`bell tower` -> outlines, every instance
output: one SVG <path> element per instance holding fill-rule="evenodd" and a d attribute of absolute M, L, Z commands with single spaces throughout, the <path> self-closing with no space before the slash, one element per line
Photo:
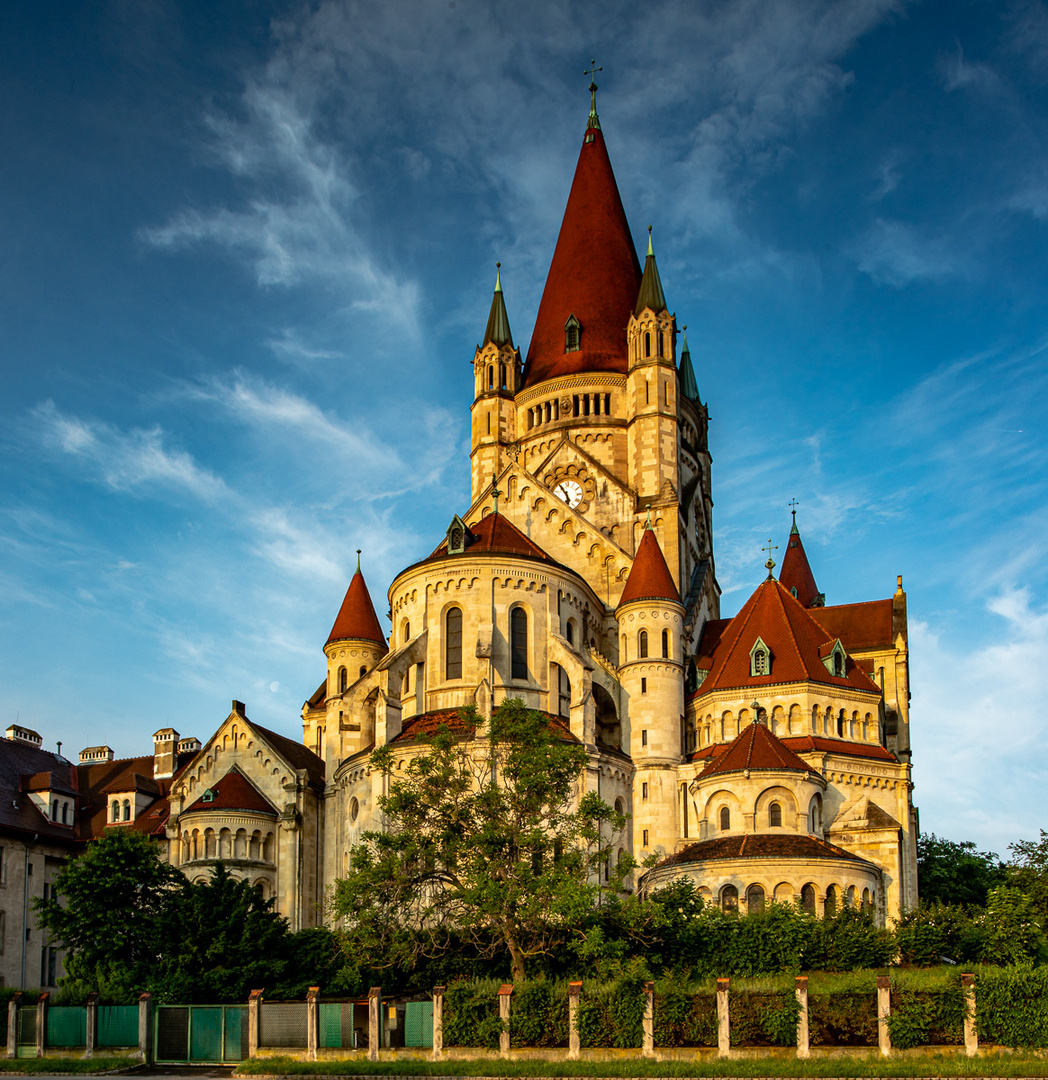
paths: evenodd
<path fill-rule="evenodd" d="M 500 264 L 497 264 L 496 284 L 483 340 L 476 349 L 474 359 L 475 395 L 471 411 L 471 501 L 475 502 L 505 463 L 508 446 L 516 440 L 516 410 L 514 398 L 520 388 L 521 354 L 513 343 L 500 277 Z"/>

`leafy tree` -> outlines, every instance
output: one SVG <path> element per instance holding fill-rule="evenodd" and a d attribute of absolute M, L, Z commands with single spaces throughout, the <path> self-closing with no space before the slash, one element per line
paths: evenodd
<path fill-rule="evenodd" d="M 126 996 L 144 987 L 155 968 L 157 956 L 162 952 L 171 916 L 170 898 L 187 884 L 181 872 L 160 861 L 154 840 L 128 828 L 113 828 L 91 843 L 82 855 L 67 862 L 54 880 L 54 898 L 33 900 L 39 922 L 69 953 L 66 961 L 67 981 L 82 995 L 95 989 L 109 998 Z"/>
<path fill-rule="evenodd" d="M 1025 893 L 1030 899 L 1041 920 L 1048 920 L 1048 833 L 1041 828 L 1039 841 L 1019 841 L 1009 846 L 1015 859 L 1007 868 L 1008 882 Z"/>
<path fill-rule="evenodd" d="M 1033 899 L 1019 888 L 1000 886 L 990 891 L 983 923 L 985 936 L 982 958 L 983 962 L 1001 965 L 1031 966 L 1037 958 L 1045 953 L 1046 943 Z"/>
<path fill-rule="evenodd" d="M 984 906 L 990 889 L 1004 883 L 1007 872 L 999 857 L 994 852 L 978 852 L 973 841 L 956 842 L 930 834 L 922 834 L 917 843 L 919 892 L 922 904 L 958 904 Z"/>
<path fill-rule="evenodd" d="M 579 797 L 579 782 L 588 759 L 584 747 L 559 735 L 545 715 L 527 708 L 520 700 L 507 700 L 495 709 L 486 727 L 474 708 L 463 710 L 464 739 L 443 725 L 397 773 L 391 748 L 376 749 L 370 760 L 387 777 L 388 793 L 378 801 L 386 823 L 385 831 L 366 833 L 354 851 L 348 876 L 336 883 L 333 911 L 346 921 L 346 954 L 407 968 L 421 956 L 442 955 L 455 935 L 487 954 L 509 953 L 513 981 L 523 981 L 528 958 L 548 957 L 574 936 L 584 935 L 598 902 L 616 895 L 632 865 L 628 859 L 612 868 L 607 835 L 624 827 L 626 820 L 591 793 Z"/>

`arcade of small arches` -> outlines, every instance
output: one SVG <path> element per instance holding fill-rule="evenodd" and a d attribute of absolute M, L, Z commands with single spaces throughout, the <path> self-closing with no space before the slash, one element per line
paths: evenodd
<path fill-rule="evenodd" d="M 876 890 L 860 885 L 828 884 L 823 892 L 816 883 L 808 881 L 798 891 L 790 882 L 781 882 L 773 886 L 767 883 L 753 882 L 741 891 L 737 884 L 730 882 L 714 888 L 702 885 L 698 890 L 705 903 L 716 903 L 723 912 L 751 914 L 764 911 L 769 903 L 791 904 L 803 911 L 819 917 L 832 917 L 844 908 L 871 911 L 875 908 L 877 900 Z"/>
<path fill-rule="evenodd" d="M 758 719 L 767 723 L 770 731 L 779 737 L 808 734 L 868 743 L 881 743 L 880 717 L 872 712 L 813 705 L 809 714 L 798 703 L 787 707 L 777 705 L 769 713 L 761 708 Z M 742 708 L 736 716 L 731 710 L 725 710 L 719 718 L 708 713 L 702 720 L 688 719 L 686 733 L 687 753 L 717 743 L 733 741 L 755 718 L 750 710 Z"/>
<path fill-rule="evenodd" d="M 747 831 L 772 832 L 780 830 L 822 835 L 823 823 L 823 796 L 818 791 L 809 797 L 803 817 L 793 792 L 779 784 L 761 792 L 747 808 L 734 792 L 721 788 L 707 798 L 699 818 L 700 831 L 710 835 L 736 833 Z M 687 784 L 680 784 L 681 816 L 684 837 L 689 838 L 690 801 Z"/>
<path fill-rule="evenodd" d="M 196 828 L 184 830 L 181 837 L 181 864 L 204 860 L 242 860 L 264 863 L 275 867 L 275 832 L 255 829 L 250 832 L 243 827 L 234 831 L 226 826 L 218 829 L 207 827 L 203 829 Z"/>
<path fill-rule="evenodd" d="M 556 422 L 564 419 L 597 416 L 610 416 L 612 412 L 612 397 L 610 393 L 602 392 L 589 392 L 553 397 L 548 400 L 526 408 L 526 427 L 529 431 L 541 425 Z"/>

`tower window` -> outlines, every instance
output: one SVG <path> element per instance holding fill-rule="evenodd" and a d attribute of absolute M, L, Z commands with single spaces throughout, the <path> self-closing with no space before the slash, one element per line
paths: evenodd
<path fill-rule="evenodd" d="M 648 658 L 648 636 L 646 630 L 641 630 L 638 636 L 639 658 Z"/>
<path fill-rule="evenodd" d="M 499 380 L 501 389 L 507 389 L 507 382 L 506 367 L 504 363 L 500 363 L 499 368 Z"/>
<path fill-rule="evenodd" d="M 565 352 L 579 351 L 580 347 L 580 323 L 574 315 L 570 315 L 565 325 Z"/>
<path fill-rule="evenodd" d="M 644 354 L 645 358 L 649 358 L 651 354 L 651 336 L 649 332 L 645 332 L 644 337 Z"/>
<path fill-rule="evenodd" d="M 645 829 L 642 835 L 642 847 L 649 847 L 649 830 Z"/>
<path fill-rule="evenodd" d="M 445 675 L 447 679 L 460 679 L 462 675 L 462 610 L 456 607 L 448 609 L 446 617 L 445 651 L 446 667 Z"/>
<path fill-rule="evenodd" d="M 664 336 L 662 332 L 657 333 L 657 354 L 660 358 L 664 356 Z"/>
<path fill-rule="evenodd" d="M 348 676 L 347 669 L 344 667 L 340 667 L 338 671 L 338 691 L 340 694 L 345 692 L 347 688 Z"/>
<path fill-rule="evenodd" d="M 769 827 L 773 828 L 782 826 L 782 811 L 779 803 L 774 802 L 769 805 Z"/>
<path fill-rule="evenodd" d="M 641 693 L 646 695 L 646 678 L 641 678 Z"/>
<path fill-rule="evenodd" d="M 730 809 L 726 806 L 721 808 L 719 816 L 720 828 L 722 831 L 726 831 L 730 829 Z"/>
<path fill-rule="evenodd" d="M 642 736 L 641 741 L 642 746 L 647 746 L 648 742 L 648 733 L 647 729 L 642 729 L 641 736 Z"/>
<path fill-rule="evenodd" d="M 642 801 L 648 799 L 648 783 L 643 781 L 642 786 Z"/>
<path fill-rule="evenodd" d="M 493 365 L 488 365 L 487 371 L 488 381 L 488 389 L 494 389 L 494 369 Z"/>
<path fill-rule="evenodd" d="M 527 614 L 523 608 L 517 607 L 511 612 L 511 678 L 515 680 L 526 680 L 528 676 L 527 649 Z"/>
<path fill-rule="evenodd" d="M 669 632 L 667 628 L 662 631 L 662 658 L 669 658 L 670 654 L 669 649 Z"/>

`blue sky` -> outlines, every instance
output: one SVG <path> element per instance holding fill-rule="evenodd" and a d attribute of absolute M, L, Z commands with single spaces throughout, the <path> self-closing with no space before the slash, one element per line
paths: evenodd
<path fill-rule="evenodd" d="M 650 222 L 668 301 L 687 331 L 702 395 L 711 404 L 717 568 L 730 615 L 763 577 L 761 543 L 785 543 L 792 498 L 818 582 L 831 604 L 887 596 L 902 572 L 910 601 L 915 796 L 924 830 L 1000 851 L 1044 825 L 1048 603 L 1045 421 L 1048 417 L 1048 6 L 1035 0 L 631 2 L 497 4 L 478 0 L 195 3 L 190 0 L 115 0 L 0 6 L 0 463 L 0 721 L 28 723 L 70 754 L 104 741 L 123 756 L 147 752 L 160 725 L 206 738 L 240 697 L 255 720 L 298 737 L 300 705 L 323 678 L 322 647 L 360 548 L 377 609 L 396 570 L 429 551 L 468 496 L 469 363 L 486 318 L 498 259 L 516 342 L 526 347 L 590 105 L 583 70 L 597 56 L 601 122 L 638 247 Z"/>

